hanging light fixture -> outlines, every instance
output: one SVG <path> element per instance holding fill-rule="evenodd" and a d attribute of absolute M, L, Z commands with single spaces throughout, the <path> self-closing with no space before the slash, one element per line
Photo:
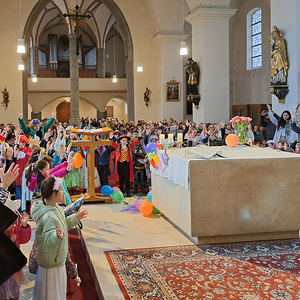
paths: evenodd
<path fill-rule="evenodd" d="M 19 39 L 18 40 L 17 53 L 26 53 L 25 44 L 25 42 L 23 38 Z M 22 36 L 22 27 L 21 12 L 22 12 L 21 5 L 21 0 L 20 1 L 20 31 Z"/>
<path fill-rule="evenodd" d="M 37 82 L 37 77 L 34 73 L 34 75 L 32 75 L 32 82 Z"/>
<path fill-rule="evenodd" d="M 181 42 L 180 55 L 188 55 L 188 50 L 186 44 L 186 42 L 184 40 L 184 22 L 183 24 L 182 35 L 182 39 L 183 41 Z M 184 5 L 183 1 L 185 0 L 182 0 L 182 15 L 184 21 Z"/>
<path fill-rule="evenodd" d="M 26 53 L 25 46 L 25 44 L 24 39 L 18 39 L 17 53 Z"/>
<path fill-rule="evenodd" d="M 138 63 L 137 68 L 137 72 L 143 72 L 143 67 L 141 63 Z"/>
<path fill-rule="evenodd" d="M 26 69 L 25 68 L 23 61 L 19 61 L 18 68 L 18 70 L 22 71 Z"/>
<path fill-rule="evenodd" d="M 113 77 L 112 82 L 116 83 L 118 81 L 117 78 L 115 66 L 115 44 L 116 32 L 114 29 L 114 73 Z"/>

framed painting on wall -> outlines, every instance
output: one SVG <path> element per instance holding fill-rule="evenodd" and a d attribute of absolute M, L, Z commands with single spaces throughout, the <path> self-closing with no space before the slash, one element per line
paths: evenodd
<path fill-rule="evenodd" d="M 166 83 L 166 101 L 180 101 L 180 83 L 174 80 L 172 80 Z"/>

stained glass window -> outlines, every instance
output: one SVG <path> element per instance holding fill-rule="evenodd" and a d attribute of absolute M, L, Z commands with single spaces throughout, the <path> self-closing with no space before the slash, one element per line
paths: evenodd
<path fill-rule="evenodd" d="M 261 9 L 257 9 L 251 16 L 251 67 L 254 68 L 258 68 L 262 67 L 262 33 L 261 35 L 262 29 L 262 13 Z"/>

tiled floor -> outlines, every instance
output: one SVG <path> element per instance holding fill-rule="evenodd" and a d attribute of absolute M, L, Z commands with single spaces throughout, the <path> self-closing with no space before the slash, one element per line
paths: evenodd
<path fill-rule="evenodd" d="M 103 295 L 106 300 L 112 300 L 125 299 L 112 273 L 104 253 L 105 250 L 112 250 L 136 248 L 158 247 L 163 246 L 186 245 L 193 243 L 183 235 L 160 215 L 156 215 L 149 217 L 143 217 L 140 212 L 120 212 L 126 204 L 85 204 L 84 207 L 89 213 L 88 218 L 83 220 L 83 228 L 82 233 L 90 255 Z M 25 266 L 25 274 L 28 275 L 28 283 L 22 287 L 20 300 L 31 299 L 34 283 L 35 276 L 29 273 Z M 32 242 L 22 245 L 22 250 L 25 254 L 29 254 Z"/>

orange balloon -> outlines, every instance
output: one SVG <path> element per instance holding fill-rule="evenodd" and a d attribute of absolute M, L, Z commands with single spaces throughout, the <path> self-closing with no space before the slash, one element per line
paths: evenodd
<path fill-rule="evenodd" d="M 86 134 L 82 139 L 83 140 L 89 140 L 89 138 Z M 87 148 L 87 146 L 82 146 L 84 147 L 81 147 L 84 152 Z"/>
<path fill-rule="evenodd" d="M 232 147 L 236 147 L 239 143 L 239 139 L 237 135 L 235 134 L 230 134 L 226 137 L 225 141 L 227 145 L 227 146 Z"/>
<path fill-rule="evenodd" d="M 73 157 L 73 166 L 76 168 L 80 168 L 83 164 L 83 158 L 79 152 L 77 152 Z"/>
<path fill-rule="evenodd" d="M 153 206 L 150 202 L 146 201 L 147 202 L 143 202 L 140 206 L 140 211 L 143 215 L 144 216 L 149 216 L 153 211 Z"/>

